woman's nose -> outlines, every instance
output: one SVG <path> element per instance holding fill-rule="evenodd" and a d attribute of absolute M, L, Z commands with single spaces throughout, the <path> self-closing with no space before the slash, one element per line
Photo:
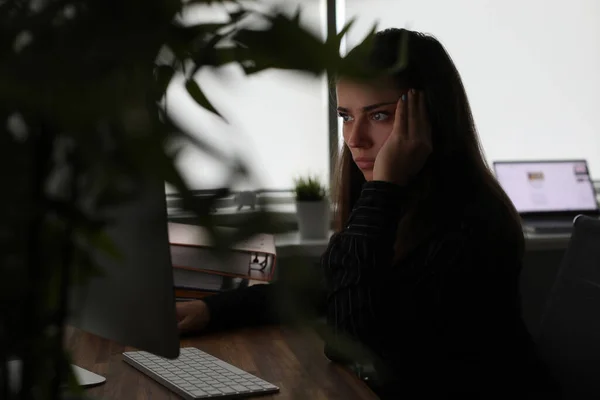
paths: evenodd
<path fill-rule="evenodd" d="M 348 146 L 360 148 L 361 147 L 368 147 L 370 144 L 370 140 L 367 127 L 360 121 L 358 119 L 353 125 L 349 127 Z"/>

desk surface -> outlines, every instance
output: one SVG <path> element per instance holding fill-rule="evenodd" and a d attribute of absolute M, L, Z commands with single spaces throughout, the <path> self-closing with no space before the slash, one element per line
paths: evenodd
<path fill-rule="evenodd" d="M 266 380 L 280 387 L 280 392 L 274 395 L 258 397 L 265 399 L 377 399 L 365 384 L 345 369 L 330 362 L 324 357 L 322 341 L 313 333 L 277 327 L 246 329 L 233 332 L 181 339 L 181 347 L 196 347 Z M 100 399 L 169 399 L 173 400 L 181 398 L 122 361 L 121 353 L 132 349 L 70 327 L 67 332 L 66 344 L 76 365 L 102 375 L 107 379 L 104 384 L 86 389 L 90 396 Z"/>

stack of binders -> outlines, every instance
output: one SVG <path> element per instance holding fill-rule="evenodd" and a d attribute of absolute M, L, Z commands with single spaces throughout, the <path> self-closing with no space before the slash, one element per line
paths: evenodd
<path fill-rule="evenodd" d="M 198 299 L 224 291 L 246 286 L 250 283 L 265 283 L 272 281 L 275 268 L 276 254 L 274 236 L 269 234 L 258 234 L 233 246 L 220 256 L 216 255 L 206 230 L 201 226 L 178 223 L 169 223 L 168 228 L 173 271 L 175 296 L 178 301 Z"/>

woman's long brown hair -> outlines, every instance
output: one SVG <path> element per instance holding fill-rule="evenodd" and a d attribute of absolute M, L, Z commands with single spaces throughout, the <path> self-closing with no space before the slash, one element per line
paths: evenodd
<path fill-rule="evenodd" d="M 374 38 L 367 62 L 369 66 L 382 71 L 397 65 L 401 53 L 407 54 L 408 60 L 406 67 L 390 77 L 401 88 L 417 88 L 425 93 L 429 119 L 432 127 L 432 141 L 433 151 L 423 169 L 410 186 L 408 204 L 402 204 L 407 210 L 400 223 L 396 243 L 396 260 L 404 256 L 435 232 L 443 213 L 461 213 L 472 204 L 487 202 L 495 214 L 494 220 L 501 222 L 493 227 L 499 239 L 509 241 L 508 245 L 515 245 L 520 258 L 524 250 L 524 241 L 520 218 L 512 203 L 493 175 L 485 161 L 467 97 L 461 78 L 452 60 L 441 44 L 434 37 L 402 29 L 389 29 L 377 33 Z M 335 209 L 334 218 L 334 230 L 338 232 L 342 230 L 366 180 L 353 161 L 349 148 L 344 144 L 336 162 L 336 172 L 332 184 L 332 194 Z M 405 50 L 400 46 L 409 46 Z"/>

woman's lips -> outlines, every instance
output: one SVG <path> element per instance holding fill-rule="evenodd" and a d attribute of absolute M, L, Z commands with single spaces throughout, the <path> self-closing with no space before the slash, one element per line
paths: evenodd
<path fill-rule="evenodd" d="M 374 160 L 368 160 L 364 159 L 366 160 L 356 160 L 355 162 L 358 167 L 363 170 L 369 170 L 373 168 L 374 164 Z"/>

